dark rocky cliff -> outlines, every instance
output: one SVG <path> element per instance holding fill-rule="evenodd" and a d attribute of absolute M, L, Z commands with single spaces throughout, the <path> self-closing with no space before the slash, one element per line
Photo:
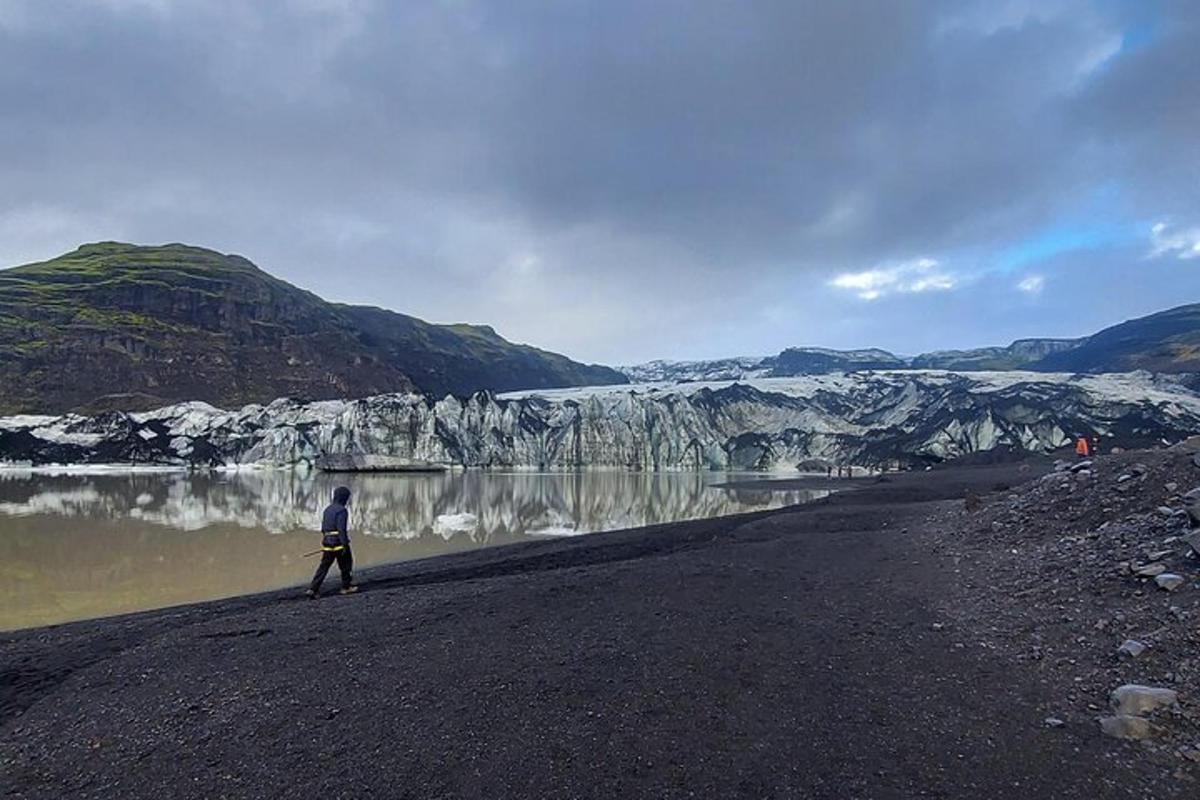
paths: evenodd
<path fill-rule="evenodd" d="M 624 377 L 606 368 L 593 368 L 465 326 L 439 326 L 389 312 L 333 304 L 267 274 L 242 257 L 177 244 L 150 247 L 97 242 L 51 261 L 0 271 L 0 413 L 149 408 L 180 400 L 200 400 L 227 407 L 285 396 L 314 400 L 417 390 L 435 394 L 618 382 Z"/>

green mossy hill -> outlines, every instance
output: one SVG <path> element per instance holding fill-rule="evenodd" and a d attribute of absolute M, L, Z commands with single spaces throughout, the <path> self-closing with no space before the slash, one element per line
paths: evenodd
<path fill-rule="evenodd" d="M 86 245 L 61 257 L 0 272 L 0 413 L 56 413 L 69 410 L 138 409 L 184 400 L 202 400 L 225 408 L 287 396 L 308 399 L 340 398 L 414 389 L 435 394 L 618 382 L 624 377 L 610 369 L 580 365 L 563 357 L 506 341 L 487 328 L 436 325 L 382 310 L 333 304 L 265 273 L 245 258 L 178 244 L 150 247 L 107 242 Z"/>
<path fill-rule="evenodd" d="M 1105 329 L 1084 339 L 1076 346 L 1063 352 L 1052 354 L 1037 363 L 1036 368 L 1042 370 L 1084 372 L 1116 372 L 1138 370 L 1178 373 L 1200 373 L 1200 304 L 1190 304 L 1132 320 Z"/>

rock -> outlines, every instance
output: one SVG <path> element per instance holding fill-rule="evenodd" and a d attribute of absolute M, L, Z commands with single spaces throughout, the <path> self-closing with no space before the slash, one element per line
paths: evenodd
<path fill-rule="evenodd" d="M 1069 467 L 1070 471 L 1077 472 L 1084 470 L 1090 470 L 1094 463 L 1090 460 L 1083 460 Z"/>
<path fill-rule="evenodd" d="M 1182 499 L 1183 505 L 1193 525 L 1200 523 L 1200 488 L 1195 488 L 1186 493 Z"/>
<path fill-rule="evenodd" d="M 1174 482 L 1169 482 L 1164 485 L 1164 489 L 1168 492 L 1174 494 L 1178 489 L 1178 483 Z"/>
<path fill-rule="evenodd" d="M 1148 720 L 1140 717 L 1119 714 L 1115 716 L 1100 718 L 1100 724 L 1102 732 L 1111 737 L 1129 740 L 1142 740 L 1150 738 L 1159 733 L 1160 729 Z"/>
<path fill-rule="evenodd" d="M 1128 639 L 1118 649 L 1118 654 L 1121 655 L 1135 658 L 1145 652 L 1147 648 L 1146 645 L 1136 640 Z"/>
<path fill-rule="evenodd" d="M 1062 472 L 1068 470 L 1071 466 L 1070 462 L 1063 460 L 1059 459 L 1054 462 L 1054 470 L 1057 472 Z"/>
<path fill-rule="evenodd" d="M 1169 557 L 1176 551 L 1168 549 L 1169 550 L 1160 550 L 1149 554 L 1147 560 L 1151 562 L 1157 562 Z"/>
<path fill-rule="evenodd" d="M 1193 554 L 1200 557 L 1200 530 L 1181 537 L 1184 542 L 1191 548 Z"/>
<path fill-rule="evenodd" d="M 1169 591 L 1174 591 L 1182 586 L 1186 583 L 1186 579 L 1179 575 L 1171 573 L 1164 573 L 1159 575 L 1154 579 L 1159 588 Z"/>
<path fill-rule="evenodd" d="M 1180 751 L 1181 757 L 1196 763 L 1200 763 L 1200 749 L 1185 749 Z"/>
<path fill-rule="evenodd" d="M 1175 510 L 1169 506 L 1160 506 L 1156 509 L 1159 514 L 1167 517 L 1171 517 L 1175 515 Z"/>
<path fill-rule="evenodd" d="M 1140 463 L 1135 463 L 1130 468 L 1130 473 L 1137 476 L 1145 475 L 1148 471 L 1147 465 Z"/>
<path fill-rule="evenodd" d="M 1045 725 L 1049 727 L 1056 728 L 1062 727 L 1066 724 L 1063 720 L 1055 717 L 1047 717 L 1044 721 Z"/>
<path fill-rule="evenodd" d="M 1121 484 L 1133 479 L 1134 475 L 1127 473 L 1119 476 L 1116 483 Z"/>
<path fill-rule="evenodd" d="M 1192 458 L 1192 462 L 1194 466 L 1200 466 L 1200 453 L 1195 453 Z"/>
<path fill-rule="evenodd" d="M 1154 578 L 1166 572 L 1166 567 L 1158 562 L 1140 566 L 1134 568 L 1134 574 L 1139 577 Z"/>
<path fill-rule="evenodd" d="M 1145 714 L 1161 708 L 1173 705 L 1178 701 L 1178 693 L 1170 689 L 1133 684 L 1126 684 L 1114 689 L 1110 696 L 1110 703 L 1119 716 Z"/>

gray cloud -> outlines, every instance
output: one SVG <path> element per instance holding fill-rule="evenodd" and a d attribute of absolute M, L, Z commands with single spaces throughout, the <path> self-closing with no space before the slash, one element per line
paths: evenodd
<path fill-rule="evenodd" d="M 490 322 L 507 336 L 607 361 L 772 352 L 790 344 L 879 345 L 901 350 L 965 345 L 1107 323 L 1165 304 L 1195 300 L 1199 281 L 1184 263 L 1146 265 L 1155 222 L 1183 232 L 1200 226 L 1194 134 L 1200 105 L 1194 5 L 1165 3 L 1133 9 L 1102 2 L 626 2 L 402 3 L 306 0 L 265 4 L 152 0 L 58 3 L 0 0 L 0 244 L 4 263 L 41 259 L 93 238 L 190 242 L 248 255 L 266 269 L 331 298 L 378 303 L 431 319 Z M 1016 268 L 998 255 L 1080 225 L 1105 229 L 1104 244 L 1060 253 L 1050 246 Z M 871 300 L 837 277 L 893 270 L 935 259 L 940 283 L 912 276 Z M 1058 299 L 1073 280 L 1105 282 L 1092 309 L 1064 320 Z M 1017 288 L 1031 274 L 1042 278 L 1042 292 Z"/>

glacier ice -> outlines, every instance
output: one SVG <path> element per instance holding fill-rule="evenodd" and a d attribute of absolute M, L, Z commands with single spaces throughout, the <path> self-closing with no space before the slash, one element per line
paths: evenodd
<path fill-rule="evenodd" d="M 866 466 L 892 462 L 915 466 L 1003 445 L 1043 451 L 1065 445 L 1077 433 L 1095 434 L 1125 445 L 1174 440 L 1200 431 L 1200 396 L 1171 379 L 1143 373 L 1080 375 L 1010 372 L 881 371 L 715 382 L 593 387 L 434 399 L 414 394 L 393 394 L 346 401 L 303 402 L 287 399 L 226 411 L 201 403 L 184 403 L 135 414 L 112 412 L 96 416 L 0 418 L 0 460 L 25 465 L 114 463 L 205 468 L 308 466 L 323 453 L 373 453 L 455 466 L 536 470 L 608 467 L 644 470 L 790 469 L 803 460 L 817 458 L 840 464 Z"/>

